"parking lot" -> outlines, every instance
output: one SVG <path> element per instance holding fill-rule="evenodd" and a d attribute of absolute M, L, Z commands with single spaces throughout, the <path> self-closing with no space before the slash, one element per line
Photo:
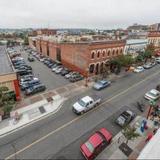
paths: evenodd
<path fill-rule="evenodd" d="M 35 77 L 39 78 L 42 83 L 46 86 L 47 90 L 55 89 L 62 86 L 71 83 L 66 79 L 64 78 L 60 75 L 58 75 L 52 72 L 51 69 L 50 69 L 45 65 L 41 62 L 36 59 L 35 60 L 34 62 L 30 62 L 27 60 L 28 56 L 28 55 L 27 51 L 23 51 L 22 50 L 21 55 L 25 60 L 27 64 L 31 66 L 33 70 L 33 75 L 34 73 Z"/>

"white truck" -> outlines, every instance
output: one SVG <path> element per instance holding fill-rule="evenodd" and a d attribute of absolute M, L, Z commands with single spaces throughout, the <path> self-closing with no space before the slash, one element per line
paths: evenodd
<path fill-rule="evenodd" d="M 101 102 L 101 98 L 100 98 L 96 95 L 92 95 L 94 96 L 89 97 L 91 96 L 86 96 L 82 98 L 75 103 L 73 105 L 73 109 L 72 107 L 73 112 L 79 115 L 80 115 L 90 110 L 95 107 Z"/>

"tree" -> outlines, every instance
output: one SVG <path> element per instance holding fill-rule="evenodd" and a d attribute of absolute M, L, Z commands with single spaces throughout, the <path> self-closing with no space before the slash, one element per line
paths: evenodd
<path fill-rule="evenodd" d="M 143 62 L 143 60 L 144 60 L 142 55 L 138 55 L 135 59 L 135 62 L 140 63 L 138 62 Z"/>
<path fill-rule="evenodd" d="M 117 59 L 113 59 L 111 60 L 110 61 L 110 70 L 112 73 L 116 73 L 116 74 L 120 73 L 121 69 L 121 64 L 119 60 Z"/>
<path fill-rule="evenodd" d="M 121 64 L 121 65 L 125 67 L 129 67 L 134 61 L 134 59 L 129 55 L 120 55 L 117 59 Z"/>
<path fill-rule="evenodd" d="M 148 59 L 152 58 L 153 54 L 154 56 L 155 48 L 153 44 L 149 44 L 146 48 L 144 53 L 142 55 L 145 61 L 145 63 L 146 63 Z"/>
<path fill-rule="evenodd" d="M 123 130 L 122 131 L 122 132 L 126 139 L 126 144 L 128 144 L 128 141 L 131 140 L 132 140 L 140 136 L 136 131 L 136 128 L 132 127 L 131 128 L 128 124 L 127 126 L 125 126 Z"/>
<path fill-rule="evenodd" d="M 9 91 L 8 87 L 6 87 L 2 86 L 1 88 L 0 86 L 0 109 L 1 107 L 4 113 L 4 116 L 8 116 L 10 113 L 10 112 L 15 105 L 15 102 L 13 97 L 11 98 L 12 97 L 8 94 L 6 93 Z"/>

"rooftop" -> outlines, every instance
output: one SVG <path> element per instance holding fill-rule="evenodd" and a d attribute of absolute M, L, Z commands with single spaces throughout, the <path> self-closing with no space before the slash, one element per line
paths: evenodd
<path fill-rule="evenodd" d="M 5 50 L 5 46 L 0 46 L 0 75 L 3 74 L 5 74 L 13 72 L 13 70 L 10 62 L 7 54 Z"/>
<path fill-rule="evenodd" d="M 68 44 L 73 44 L 71 43 L 78 44 L 103 44 L 107 43 L 111 44 L 116 42 L 117 43 L 123 43 L 126 41 L 124 40 L 108 39 L 108 37 L 99 36 L 95 38 L 95 36 L 88 35 L 82 36 L 76 36 L 68 35 L 70 36 L 62 35 L 55 35 L 51 36 L 42 36 L 32 37 L 32 40 L 36 40 L 37 39 L 50 42 L 65 44 L 67 43 Z"/>

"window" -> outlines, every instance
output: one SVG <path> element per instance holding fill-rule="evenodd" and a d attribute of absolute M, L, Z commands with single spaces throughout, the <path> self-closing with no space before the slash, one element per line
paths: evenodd
<path fill-rule="evenodd" d="M 121 49 L 120 52 L 121 55 L 123 53 L 123 49 Z"/>
<path fill-rule="evenodd" d="M 103 55 L 103 57 L 105 57 L 106 51 L 104 49 L 102 53 Z"/>
<path fill-rule="evenodd" d="M 120 54 L 119 53 L 119 50 L 117 48 L 116 55 Z"/>
<path fill-rule="evenodd" d="M 108 56 L 110 56 L 110 49 L 108 52 Z"/>
<path fill-rule="evenodd" d="M 90 73 L 93 73 L 94 71 L 94 64 L 91 64 L 89 70 Z"/>
<path fill-rule="evenodd" d="M 113 50 L 112 54 L 114 57 L 115 53 L 115 50 Z"/>
<path fill-rule="evenodd" d="M 88 149 L 92 154 L 94 150 L 94 147 L 88 140 L 85 144 Z"/>
<path fill-rule="evenodd" d="M 100 56 L 100 52 L 98 50 L 97 54 L 97 58 L 101 57 Z"/>
<path fill-rule="evenodd" d="M 94 59 L 95 52 L 92 52 L 91 54 L 91 58 Z"/>

